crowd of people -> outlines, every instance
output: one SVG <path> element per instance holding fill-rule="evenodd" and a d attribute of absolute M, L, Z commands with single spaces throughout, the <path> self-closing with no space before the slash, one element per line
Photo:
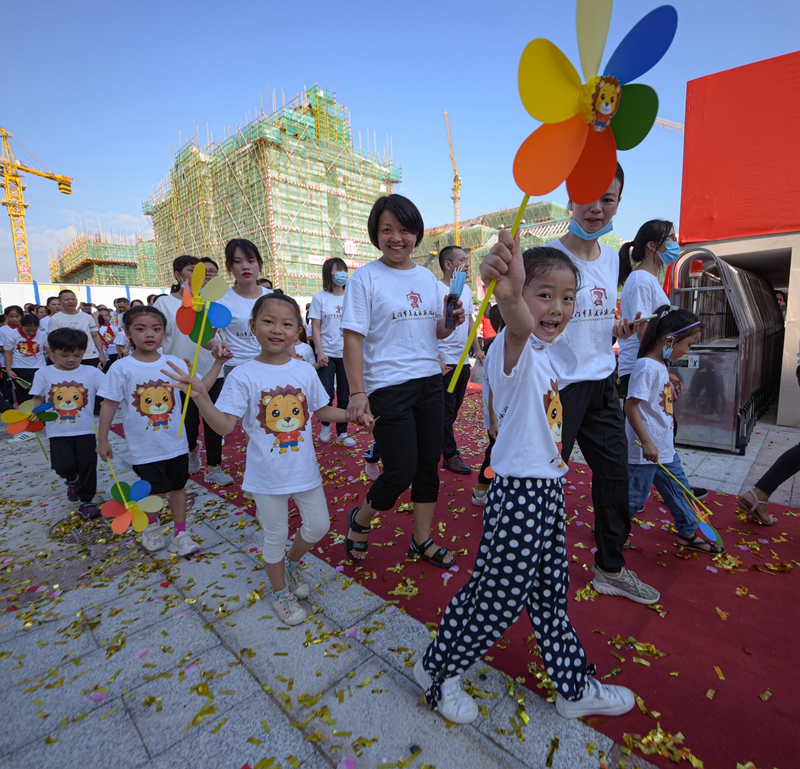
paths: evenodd
<path fill-rule="evenodd" d="M 171 293 L 148 297 L 147 303 L 116 300 L 113 308 L 78 305 L 76 294 L 65 288 L 44 307 L 7 307 L 0 339 L 16 402 L 52 403 L 59 418 L 46 424 L 53 470 L 65 481 L 69 498 L 86 518 L 96 517 L 96 459 L 114 456 L 108 435 L 118 407 L 134 472 L 169 502 L 174 526 L 168 550 L 183 557 L 199 549 L 186 530 L 188 478 L 203 469 L 197 442 L 201 425 L 206 452 L 205 481 L 226 486 L 234 480 L 223 468 L 223 439 L 240 426 L 248 440 L 241 490 L 253 499 L 265 539 L 262 553 L 277 618 L 290 627 L 306 620 L 309 585 L 300 560 L 329 531 L 330 519 L 314 445 L 312 414 L 321 424 L 316 439 L 354 449 L 350 425 L 372 430 L 374 440 L 364 460 L 371 483 L 361 504 L 347 512 L 343 554 L 355 565 L 369 559 L 369 536 L 374 515 L 394 508 L 400 495 L 410 488 L 414 522 L 407 555 L 445 570 L 456 565 L 455 554 L 435 540 L 440 467 L 467 476 L 475 471 L 461 458 L 454 428 L 470 377 L 469 365 L 447 392 L 474 319 L 472 292 L 450 293 L 451 277 L 468 269 L 467 253 L 451 245 L 438 254 L 439 277 L 413 260 L 425 230 L 421 213 L 410 200 L 394 193 L 376 200 L 366 225 L 379 257 L 351 272 L 342 258 L 329 258 L 322 267 L 322 287 L 302 313 L 298 303 L 260 276 L 264 263 L 256 244 L 238 237 L 225 245 L 224 266 L 233 283 L 220 301 L 232 314 L 232 322 L 201 347 L 194 376 L 186 369 L 196 347 L 175 322 L 194 269 L 203 262 L 207 281 L 220 273 L 215 261 L 184 254 L 174 260 Z M 609 230 L 623 194 L 624 174 L 621 167 L 602 198 L 587 205 L 572 204 L 568 233 L 547 246 L 524 250 L 505 229 L 479 267 L 485 283 L 496 280 L 494 304 L 472 353 L 483 369 L 484 421 L 489 440 L 471 501 L 484 508 L 483 533 L 470 579 L 445 608 L 437 636 L 413 670 L 431 706 L 452 722 L 466 723 L 477 717 L 478 706 L 460 686 L 459 678 L 527 609 L 563 717 L 625 714 L 635 703 L 630 690 L 598 682 L 568 617 L 568 571 L 563 476 L 576 441 L 591 469 L 596 546 L 593 585 L 598 592 L 645 604 L 657 603 L 661 594 L 625 566 L 632 520 L 655 484 L 675 520 L 678 545 L 713 556 L 724 551 L 700 535 L 690 487 L 674 445 L 673 393 L 668 366 L 701 337 L 701 322 L 694 314 L 671 306 L 657 276 L 678 254 L 673 225 L 659 219 L 645 224 L 619 254 L 598 239 Z M 742 501 L 758 522 L 771 526 L 765 499 L 794 458 Z M 141 540 L 144 549 L 156 553 L 168 545 L 157 512 L 151 512 Z M 300 511 L 301 525 L 287 549 L 289 498 Z M 185 431 L 177 432 L 187 397 Z M 616 302 L 620 282 L 624 283 L 619 315 Z M 97 440 L 92 415 L 99 408 Z M 612 345 L 620 344 L 619 365 Z"/>

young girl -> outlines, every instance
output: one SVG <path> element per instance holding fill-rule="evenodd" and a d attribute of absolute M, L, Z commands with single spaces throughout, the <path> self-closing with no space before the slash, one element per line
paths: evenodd
<path fill-rule="evenodd" d="M 110 310 L 105 309 L 100 309 L 98 312 L 98 318 L 99 332 L 103 345 L 104 352 L 106 356 L 106 365 L 105 370 L 115 361 L 118 356 L 115 350 L 115 339 L 119 330 L 112 321 Z"/>
<path fill-rule="evenodd" d="M 700 321 L 694 313 L 664 304 L 656 310 L 657 317 L 649 321 L 639 350 L 637 362 L 631 374 L 626 404 L 629 474 L 629 502 L 631 519 L 646 500 L 654 483 L 674 519 L 678 532 L 678 544 L 683 547 L 712 555 L 725 553 L 721 547 L 696 534 L 698 520 L 680 485 L 656 463 L 661 463 L 686 489 L 690 487 L 674 445 L 673 432 L 673 402 L 666 360 L 678 361 L 701 336 Z"/>
<path fill-rule="evenodd" d="M 46 335 L 39 329 L 39 318 L 35 315 L 30 313 L 22 315 L 16 328 L 9 323 L 3 330 L 3 344 L 5 368 L 14 385 L 15 394 L 17 405 L 32 398 L 29 393 L 30 387 L 37 370 L 46 366 L 44 350 Z"/>
<path fill-rule="evenodd" d="M 497 278 L 495 294 L 507 327 L 496 337 L 487 360 L 499 429 L 491 461 L 496 474 L 488 492 L 484 513 L 484 529 L 471 578 L 446 608 L 435 640 L 414 667 L 414 677 L 426 693 L 426 700 L 448 720 L 467 724 L 478 716 L 478 706 L 459 686 L 459 676 L 495 643 L 527 608 L 544 663 L 557 691 L 556 709 L 562 716 L 572 718 L 593 714 L 618 715 L 628 712 L 635 704 L 634 694 L 625 688 L 606 685 L 590 677 L 584 650 L 567 616 L 569 579 L 562 477 L 568 469 L 559 452 L 561 409 L 558 388 L 548 349 L 561 336 L 573 312 L 579 269 L 565 253 L 550 247 L 528 249 L 524 255 L 508 231 L 501 230 L 497 244 L 480 268 L 485 282 Z"/>
<path fill-rule="evenodd" d="M 273 608 L 286 625 L 297 625 L 308 616 L 296 599 L 309 597 L 309 586 L 301 570 L 300 560 L 329 530 L 329 515 L 313 444 L 310 417 L 312 412 L 319 420 L 342 421 L 348 419 L 345 411 L 328 406 L 328 397 L 313 368 L 294 358 L 293 351 L 303 321 L 297 302 L 285 295 L 268 294 L 255 302 L 249 326 L 261 349 L 255 358 L 237 367 L 228 375 L 216 405 L 210 400 L 207 384 L 174 365 L 172 376 L 183 391 L 191 383 L 191 394 L 204 418 L 222 436 L 231 434 L 240 419 L 248 438 L 245 473 L 241 488 L 252 493 L 265 537 L 263 557 L 273 593 Z M 288 552 L 284 554 L 288 531 L 288 500 L 291 495 L 301 514 L 302 524 Z M 361 424 L 372 424 L 368 414 Z"/>
<path fill-rule="evenodd" d="M 150 483 L 152 493 L 168 497 L 174 523 L 174 535 L 169 546 L 169 551 L 184 557 L 200 549 L 186 530 L 187 497 L 185 488 L 188 477 L 188 445 L 185 431 L 178 437 L 181 408 L 170 381 L 161 376 L 161 371 L 167 363 L 184 364 L 180 359 L 159 353 L 165 334 L 166 318 L 157 308 L 137 305 L 130 308 L 123 316 L 123 326 L 131 347 L 131 354 L 120 359 L 110 368 L 97 394 L 104 399 L 100 412 L 98 453 L 103 460 L 113 457 L 107 435 L 117 407 L 122 405 L 122 420 L 133 469 L 139 477 Z M 143 547 L 150 552 L 159 551 L 166 545 L 157 514 L 151 514 L 142 536 Z M 212 385 L 222 367 L 222 358 L 218 358 L 207 377 Z"/>
<path fill-rule="evenodd" d="M 298 339 L 293 350 L 296 358 L 303 360 L 311 365 L 316 369 L 320 368 L 313 349 L 308 342 L 308 338 L 304 327 L 301 327 L 298 335 Z"/>

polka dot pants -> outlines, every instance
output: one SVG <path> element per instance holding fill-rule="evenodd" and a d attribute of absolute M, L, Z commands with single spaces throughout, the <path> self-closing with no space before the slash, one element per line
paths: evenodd
<path fill-rule="evenodd" d="M 587 664 L 584 650 L 567 616 L 569 583 L 562 479 L 516 479 L 497 476 L 489 489 L 484 514 L 484 530 L 472 576 L 451 601 L 444 614 L 435 640 L 424 653 L 423 666 L 434 682 L 427 694 L 428 701 L 435 706 L 442 680 L 462 673 L 484 654 L 520 616 L 523 609 L 527 609 L 547 671 L 557 691 L 568 700 L 578 700 L 582 694 L 587 676 Z"/>

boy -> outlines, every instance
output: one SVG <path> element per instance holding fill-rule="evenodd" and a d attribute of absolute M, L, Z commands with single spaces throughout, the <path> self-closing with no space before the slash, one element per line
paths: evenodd
<path fill-rule="evenodd" d="M 97 489 L 97 461 L 92 409 L 96 392 L 104 378 L 103 372 L 94 367 L 81 365 L 88 343 L 88 337 L 83 331 L 71 328 L 59 328 L 49 334 L 48 344 L 54 365 L 38 369 L 33 379 L 30 392 L 37 407 L 45 402 L 52 402 L 59 419 L 46 423 L 46 433 L 50 443 L 51 468 L 67 483 L 67 495 L 70 502 L 80 502 L 78 512 L 86 519 L 97 518 L 101 512 L 93 502 Z"/>
<path fill-rule="evenodd" d="M 49 325 L 49 332 L 66 327 L 83 331 L 87 336 L 88 341 L 82 362 L 83 365 L 98 367 L 105 365 L 105 356 L 102 342 L 97 325 L 92 316 L 78 310 L 78 301 L 74 292 L 68 289 L 60 290 L 58 297 L 61 303 L 61 311 L 51 317 Z M 50 355 L 50 347 L 48 343 L 45 350 Z"/>

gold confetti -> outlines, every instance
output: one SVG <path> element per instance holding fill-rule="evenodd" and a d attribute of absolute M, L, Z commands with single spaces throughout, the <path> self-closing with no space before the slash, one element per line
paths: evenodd
<path fill-rule="evenodd" d="M 759 695 L 759 697 L 762 701 L 766 701 L 771 697 L 773 693 L 771 689 L 768 688 L 765 692 Z"/>
<path fill-rule="evenodd" d="M 260 739 L 250 736 L 252 737 L 247 738 L 247 742 L 257 747 L 261 745 L 262 741 Z"/>
<path fill-rule="evenodd" d="M 101 716 L 99 717 L 98 721 L 102 721 L 115 713 L 120 708 L 116 707 L 115 707 L 110 710 Z"/>
<path fill-rule="evenodd" d="M 719 666 L 714 666 L 714 669 L 718 676 L 720 680 L 726 680 L 724 675 L 721 670 Z"/>
<path fill-rule="evenodd" d="M 716 689 L 715 691 L 713 688 L 709 688 L 706 693 L 706 697 L 711 700 L 714 696 L 716 693 Z"/>
<path fill-rule="evenodd" d="M 215 734 L 227 723 L 228 719 L 227 717 L 224 717 L 211 731 L 212 734 Z"/>
<path fill-rule="evenodd" d="M 265 733 L 268 734 L 272 731 L 268 724 L 266 720 L 262 720 L 260 723 Z"/>
<path fill-rule="evenodd" d="M 723 621 L 728 619 L 729 613 L 724 611 L 718 607 L 716 607 L 716 611 L 719 616 Z"/>
<path fill-rule="evenodd" d="M 635 663 L 643 665 L 649 667 L 651 666 L 651 663 L 648 661 L 638 657 L 633 657 L 632 660 Z"/>

